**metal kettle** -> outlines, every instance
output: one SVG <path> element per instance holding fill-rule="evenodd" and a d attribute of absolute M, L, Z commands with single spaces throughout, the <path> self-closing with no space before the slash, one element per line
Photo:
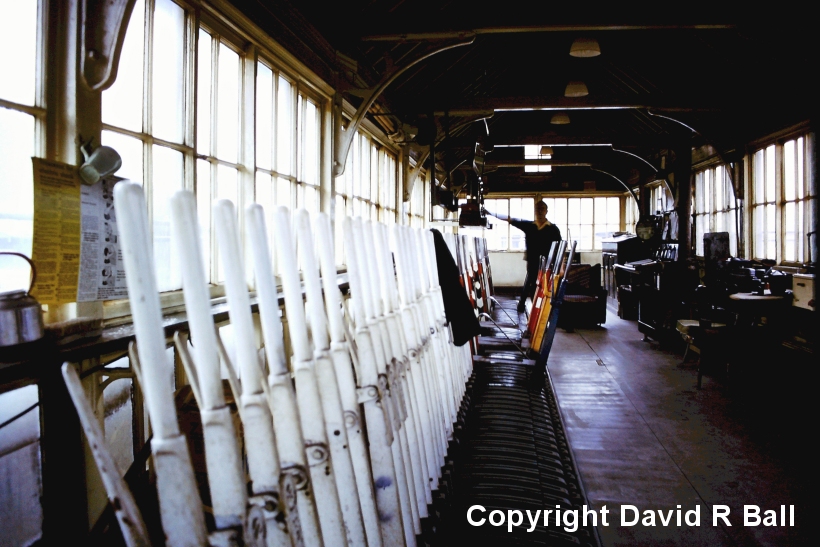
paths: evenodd
<path fill-rule="evenodd" d="M 36 270 L 32 261 L 24 254 L 13 252 L 0 252 L 0 255 L 11 255 L 18 256 L 26 260 L 31 268 L 31 280 L 29 290 L 17 290 L 0 293 L 0 347 L 12 346 L 38 340 L 44 336 L 44 326 L 41 305 L 30 293 L 36 278 Z"/>

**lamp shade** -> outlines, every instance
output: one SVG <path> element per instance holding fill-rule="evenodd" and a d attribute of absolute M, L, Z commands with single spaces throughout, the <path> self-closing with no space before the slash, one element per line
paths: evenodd
<path fill-rule="evenodd" d="M 570 55 L 574 57 L 580 57 L 584 58 L 597 56 L 601 54 L 600 48 L 598 43 L 595 39 L 583 37 L 585 38 L 578 38 L 573 41 L 570 51 Z"/>
<path fill-rule="evenodd" d="M 552 156 L 553 154 L 553 150 L 551 147 L 547 146 L 542 146 L 540 150 L 540 155 L 547 155 Z"/>
<path fill-rule="evenodd" d="M 556 125 L 562 125 L 570 123 L 570 119 L 567 113 L 563 112 L 558 112 L 553 115 L 550 123 Z"/>
<path fill-rule="evenodd" d="M 565 97 L 580 97 L 587 96 L 589 93 L 588 89 L 585 83 L 581 81 L 570 81 L 567 85 L 565 91 Z"/>

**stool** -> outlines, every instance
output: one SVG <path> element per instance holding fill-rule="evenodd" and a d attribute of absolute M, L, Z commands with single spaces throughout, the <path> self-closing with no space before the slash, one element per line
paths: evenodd
<path fill-rule="evenodd" d="M 690 350 L 700 354 L 700 350 L 694 343 L 694 338 L 693 334 L 695 329 L 693 329 L 698 327 L 700 322 L 698 320 L 682 319 L 677 321 L 676 330 L 680 333 L 682 338 L 686 344 L 686 348 L 683 357 L 683 363 L 685 363 Z M 693 331 L 690 333 L 690 328 Z"/>
<path fill-rule="evenodd" d="M 677 321 L 676 330 L 681 333 L 682 338 L 687 345 L 683 358 L 683 363 L 685 363 L 690 350 L 699 354 L 697 387 L 701 388 L 702 382 L 703 368 L 704 348 L 713 346 L 714 340 L 708 343 L 703 348 L 706 336 L 710 339 L 722 336 L 722 332 L 726 326 L 725 324 L 699 320 L 682 319 Z"/>

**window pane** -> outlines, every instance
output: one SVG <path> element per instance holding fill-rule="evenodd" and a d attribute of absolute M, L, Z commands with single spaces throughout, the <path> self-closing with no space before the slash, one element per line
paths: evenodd
<path fill-rule="evenodd" d="M 766 256 L 760 258 L 768 258 L 775 259 L 776 241 L 776 235 L 775 228 L 776 224 L 775 217 L 776 210 L 774 205 L 765 205 L 766 215 Z"/>
<path fill-rule="evenodd" d="M 796 153 L 797 157 L 796 162 L 796 193 L 799 200 L 806 196 L 807 189 L 804 182 L 804 138 L 800 137 L 796 143 Z"/>
<path fill-rule="evenodd" d="M 771 145 L 766 150 L 766 201 L 772 202 L 775 198 L 775 172 L 776 168 L 775 159 L 775 146 Z"/>
<path fill-rule="evenodd" d="M 34 154 L 35 136 L 34 137 L 35 123 L 33 116 L 0 107 L 0 188 L 0 193 L 3 197 L 0 201 L 0 249 L 19 252 L 31 257 L 32 249 L 33 209 L 33 186 L 31 158 Z M 0 292 L 16 289 L 28 288 L 30 270 L 26 262 L 16 257 L 1 257 L 0 262 Z"/>
<path fill-rule="evenodd" d="M 566 231 L 563 236 L 566 240 L 570 242 L 570 247 L 573 240 L 578 241 L 578 245 L 580 246 L 581 226 L 578 224 L 568 224 L 566 227 Z"/>
<path fill-rule="evenodd" d="M 292 165 L 293 143 L 295 136 L 295 129 L 293 111 L 293 85 L 287 80 L 281 76 L 278 79 L 277 102 L 277 118 L 276 122 L 277 130 L 277 147 L 276 164 L 275 168 L 278 173 L 292 175 Z"/>
<path fill-rule="evenodd" d="M 256 202 L 264 208 L 268 240 L 269 245 L 273 238 L 273 227 L 274 223 L 273 218 L 276 208 L 275 197 L 275 179 L 266 173 L 256 173 L 256 187 L 255 198 Z"/>
<path fill-rule="evenodd" d="M 174 253 L 173 245 L 171 237 L 169 200 L 174 193 L 183 188 L 183 157 L 181 153 L 165 147 L 154 145 L 153 150 L 152 190 L 153 234 L 154 256 L 157 278 L 158 291 L 167 291 L 181 288 L 181 278 L 178 269 L 178 253 Z"/>
<path fill-rule="evenodd" d="M 706 216 L 704 215 L 698 215 L 695 217 L 696 229 L 696 255 L 703 256 L 704 252 L 704 248 L 703 239 L 704 234 L 708 232 L 708 228 L 705 224 Z"/>
<path fill-rule="evenodd" d="M 557 224 L 561 231 L 563 239 L 567 238 L 568 206 L 567 198 L 555 198 L 554 205 L 549 208 L 549 217 L 553 223 Z"/>
<path fill-rule="evenodd" d="M 273 188 L 272 177 L 265 173 L 257 172 L 255 178 L 255 202 L 261 205 L 267 211 L 271 209 L 275 206 L 275 195 L 273 192 Z"/>
<path fill-rule="evenodd" d="M 798 262 L 802 262 L 805 260 L 803 243 L 804 239 L 803 235 L 804 229 L 804 208 L 805 202 L 797 204 L 798 217 L 797 219 L 796 238 L 795 245 L 796 251 L 794 260 Z"/>
<path fill-rule="evenodd" d="M 144 13 L 145 9 L 144 0 L 138 0 L 133 10 L 124 41 L 116 80 L 113 85 L 102 93 L 102 122 L 135 131 L 142 131 L 144 51 Z"/>
<path fill-rule="evenodd" d="M 201 248 L 203 253 L 203 261 L 205 265 L 208 279 L 210 280 L 212 276 L 211 259 L 212 252 L 211 245 L 211 209 L 212 205 L 211 190 L 211 166 L 209 162 L 205 160 L 197 160 L 196 165 L 196 193 L 198 218 L 200 233 Z"/>
<path fill-rule="evenodd" d="M 519 198 L 510 198 L 509 203 L 510 217 L 520 219 L 524 219 L 524 214 L 522 210 L 522 200 Z"/>
<path fill-rule="evenodd" d="M 765 175 L 764 150 L 758 150 L 754 156 L 754 203 L 761 203 L 765 201 Z"/>
<path fill-rule="evenodd" d="M 13 102 L 32 106 L 35 102 L 37 35 L 37 0 L 16 0 L 3 2 L 3 10 L 0 19 L 0 49 L 3 53 L 0 57 L 0 88 L 0 98 Z"/>
<path fill-rule="evenodd" d="M 787 202 L 785 205 L 784 218 L 785 246 L 783 256 L 784 260 L 789 261 L 794 261 L 797 259 L 795 250 L 796 248 L 797 220 L 796 205 L 794 202 Z"/>
<path fill-rule="evenodd" d="M 570 198 L 567 202 L 567 214 L 568 222 L 573 223 L 580 223 L 582 217 L 581 212 L 581 199 L 575 198 Z M 578 235 L 576 233 L 576 238 Z"/>
<path fill-rule="evenodd" d="M 726 206 L 726 177 L 722 176 L 725 172 L 724 169 L 721 167 L 715 170 L 715 210 L 718 211 L 723 210 Z"/>
<path fill-rule="evenodd" d="M 371 186 L 370 179 L 371 172 L 370 163 L 371 146 L 368 138 L 362 135 L 361 137 L 360 158 L 360 164 L 361 168 L 360 175 L 361 184 L 360 189 L 360 196 L 365 199 L 371 199 L 370 190 Z"/>
<path fill-rule="evenodd" d="M 294 206 L 293 203 L 293 193 L 292 189 L 293 185 L 289 179 L 279 178 L 276 181 L 277 200 L 276 202 L 277 206 L 285 206 L 292 210 Z"/>
<path fill-rule="evenodd" d="M 183 89 L 185 80 L 184 75 L 185 11 L 171 0 L 157 0 L 154 18 L 153 41 L 153 57 L 152 132 L 154 136 L 171 142 L 179 143 L 183 141 L 183 129 L 185 109 Z"/>
<path fill-rule="evenodd" d="M 232 163 L 236 163 L 237 159 L 239 140 L 239 88 L 241 81 L 239 55 L 224 44 L 220 43 L 219 50 L 217 96 L 217 127 L 216 132 L 217 146 L 216 155 L 219 159 Z"/>
<path fill-rule="evenodd" d="M 309 184 L 318 185 L 318 169 L 320 145 L 319 136 L 319 128 L 318 109 L 311 101 L 307 100 L 305 105 L 304 136 L 304 145 L 305 149 L 302 152 L 303 170 L 301 180 Z"/>
<path fill-rule="evenodd" d="M 754 258 L 765 258 L 765 229 L 764 206 L 759 206 L 754 208 L 753 213 L 754 246 Z"/>
<path fill-rule="evenodd" d="M 594 221 L 596 225 L 606 223 L 606 216 L 607 212 L 606 205 L 606 198 L 602 197 L 595 197 L 594 200 Z"/>
<path fill-rule="evenodd" d="M 122 166 L 115 174 L 120 177 L 142 184 L 144 179 L 143 174 L 143 144 L 140 140 L 112 131 L 103 131 L 101 137 L 102 143 L 115 149 L 119 154 L 122 159 Z"/>
<path fill-rule="evenodd" d="M 233 202 L 236 207 L 239 204 L 238 197 L 238 173 L 236 169 L 225 165 L 220 164 L 217 168 L 217 194 L 216 199 L 227 199 Z"/>
<path fill-rule="evenodd" d="M 704 212 L 711 214 L 714 210 L 713 204 L 714 200 L 713 198 L 714 192 L 714 170 L 708 170 L 705 172 L 704 191 Z"/>
<path fill-rule="evenodd" d="M 316 188 L 305 185 L 299 185 L 298 199 L 297 208 L 303 208 L 311 212 L 318 211 L 318 201 Z"/>
<path fill-rule="evenodd" d="M 360 176 L 361 168 L 360 164 L 361 160 L 360 156 L 361 144 L 361 139 L 357 136 L 353 138 L 350 152 L 348 158 L 348 166 L 346 169 L 346 173 L 348 173 L 348 186 L 349 190 L 353 196 L 359 196 L 361 192 L 360 190 L 361 186 Z"/>
<path fill-rule="evenodd" d="M 197 109 L 197 152 L 203 155 L 211 155 L 211 108 L 212 90 L 211 86 L 212 72 L 212 55 L 211 51 L 213 39 L 205 30 L 200 28 L 198 42 Z"/>
<path fill-rule="evenodd" d="M 593 249 L 593 227 L 591 224 L 581 225 L 581 231 L 579 240 L 578 245 L 578 250 L 589 250 Z"/>
<path fill-rule="evenodd" d="M 343 228 L 344 224 L 346 205 L 344 197 L 337 195 L 335 199 L 335 213 L 334 232 L 335 254 L 335 262 L 338 264 L 345 264 Z"/>
<path fill-rule="evenodd" d="M 613 223 L 617 225 L 614 231 L 618 231 L 620 224 L 620 198 L 616 197 L 607 197 L 607 222 L 611 224 Z"/>
<path fill-rule="evenodd" d="M 218 165 L 216 169 L 217 176 L 215 200 L 224 199 L 230 200 L 234 205 L 235 210 L 238 215 L 238 175 L 237 170 L 231 167 L 223 165 Z M 221 259 L 217 259 L 217 282 L 221 282 L 225 280 L 223 263 Z"/>
<path fill-rule="evenodd" d="M 272 158 L 273 98 L 273 73 L 264 63 L 257 63 L 256 104 L 256 166 L 267 170 L 272 168 Z"/>

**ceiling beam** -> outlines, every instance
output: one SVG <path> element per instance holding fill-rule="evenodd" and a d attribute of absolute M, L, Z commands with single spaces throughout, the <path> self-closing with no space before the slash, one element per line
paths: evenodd
<path fill-rule="evenodd" d="M 545 25 L 488 27 L 461 31 L 443 31 L 421 32 L 398 33 L 364 36 L 360 39 L 365 42 L 396 42 L 429 41 L 451 39 L 463 39 L 471 36 L 501 34 L 539 33 L 550 32 L 596 32 L 601 31 L 688 30 L 719 30 L 736 28 L 734 24 L 684 25 L 609 25 L 581 24 L 579 25 Z"/>
<path fill-rule="evenodd" d="M 432 112 L 437 116 L 445 116 L 458 117 L 490 112 L 514 112 L 572 110 L 649 110 L 672 112 L 717 112 L 724 110 L 717 105 L 700 104 L 693 102 L 688 104 L 665 102 L 649 97 L 637 97 L 628 99 L 588 97 L 578 98 L 569 98 L 561 96 L 541 96 L 527 97 L 478 97 L 454 104 L 450 104 L 445 108 L 439 105 L 416 106 L 418 116 Z"/>
<path fill-rule="evenodd" d="M 527 166 L 539 166 L 544 165 L 560 167 L 588 167 L 592 165 L 590 162 L 566 161 L 547 159 L 525 159 L 521 160 L 508 160 L 486 161 L 486 167 L 503 168 L 519 168 Z"/>

